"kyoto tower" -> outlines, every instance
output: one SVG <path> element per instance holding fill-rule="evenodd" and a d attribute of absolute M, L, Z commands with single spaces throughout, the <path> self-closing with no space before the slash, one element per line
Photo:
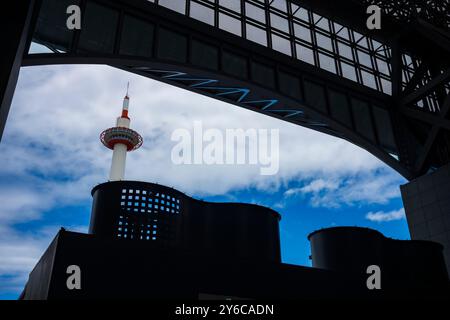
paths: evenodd
<path fill-rule="evenodd" d="M 116 126 L 105 130 L 100 134 L 100 139 L 104 146 L 113 150 L 113 153 L 109 181 L 119 181 L 124 179 L 124 175 L 126 159 L 126 153 L 137 149 L 142 145 L 143 140 L 140 134 L 129 128 L 130 124 L 130 119 L 128 115 L 129 102 L 128 89 L 127 85 L 127 92 L 124 98 L 121 117 L 117 117 Z"/>

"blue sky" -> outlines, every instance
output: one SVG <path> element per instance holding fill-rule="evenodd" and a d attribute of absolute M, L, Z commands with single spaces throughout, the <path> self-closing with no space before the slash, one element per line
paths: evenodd
<path fill-rule="evenodd" d="M 107 181 L 112 152 L 102 146 L 98 138 L 103 129 L 113 126 L 119 113 L 127 81 L 131 82 L 130 90 L 132 127 L 144 136 L 143 148 L 127 156 L 126 179 L 154 182 L 172 186 L 192 196 L 212 201 L 235 201 L 255 203 L 271 207 L 282 214 L 280 226 L 283 263 L 310 265 L 307 235 L 316 229 L 333 226 L 365 226 L 379 230 L 387 236 L 399 239 L 410 239 L 400 196 L 399 185 L 406 182 L 401 176 L 365 151 L 345 141 L 148 79 L 106 66 L 51 66 L 22 68 L 19 81 L 0 149 L 0 279 L 0 299 L 17 299 L 31 270 L 61 226 L 76 231 L 87 232 L 91 202 L 90 190 L 94 185 Z M 279 174 L 272 176 L 262 176 L 256 165 L 173 165 L 170 155 L 171 149 L 176 143 L 170 140 L 172 131 L 179 128 L 192 129 L 195 120 L 201 120 L 204 128 L 280 129 Z"/>

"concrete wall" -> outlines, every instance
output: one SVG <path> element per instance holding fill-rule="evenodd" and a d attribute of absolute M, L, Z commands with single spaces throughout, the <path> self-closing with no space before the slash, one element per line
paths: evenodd
<path fill-rule="evenodd" d="M 447 165 L 434 172 L 423 176 L 412 181 L 400 187 L 410 233 L 413 240 L 429 240 L 438 242 L 444 245 L 444 254 L 447 265 L 447 269 L 450 275 L 450 165 Z"/>

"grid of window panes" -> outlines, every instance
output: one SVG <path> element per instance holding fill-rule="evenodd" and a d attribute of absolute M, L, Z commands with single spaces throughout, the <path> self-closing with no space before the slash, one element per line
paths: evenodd
<path fill-rule="evenodd" d="M 139 213 L 157 213 L 178 214 L 180 209 L 180 200 L 170 195 L 158 192 L 143 190 L 135 190 L 131 189 L 129 190 L 125 189 L 122 191 L 121 202 L 121 207 L 125 208 L 128 211 Z"/>
<path fill-rule="evenodd" d="M 145 221 L 137 221 L 128 215 L 124 214 L 119 216 L 117 223 L 117 236 L 119 239 L 142 240 L 152 240 L 154 241 L 158 239 L 160 235 L 160 222 L 156 219 L 145 219 Z"/>
<path fill-rule="evenodd" d="M 180 212 L 180 200 L 171 195 L 160 192 L 136 189 L 123 189 L 121 195 L 120 204 L 122 213 L 117 222 L 117 237 L 123 239 L 146 240 L 168 240 L 171 236 L 171 225 L 172 219 L 169 215 L 178 215 Z"/>
<path fill-rule="evenodd" d="M 391 81 L 390 50 L 387 46 L 311 11 L 285 0 L 148 0 L 170 9 L 242 37 L 290 56 L 387 94 L 391 94 Z"/>

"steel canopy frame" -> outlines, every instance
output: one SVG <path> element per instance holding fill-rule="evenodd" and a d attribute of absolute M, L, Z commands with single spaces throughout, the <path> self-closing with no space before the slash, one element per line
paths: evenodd
<path fill-rule="evenodd" d="M 25 54 L 22 66 L 49 64 L 93 63 L 106 64 L 139 74 L 287 121 L 345 139 L 367 150 L 409 179 L 414 178 L 430 168 L 429 159 L 438 137 L 449 129 L 447 88 L 448 73 L 444 70 L 449 64 L 441 55 L 446 50 L 434 50 L 431 65 L 430 56 L 423 56 L 419 46 L 413 46 L 402 31 L 405 26 L 387 19 L 385 31 L 371 33 L 372 38 L 391 47 L 385 54 L 391 75 L 383 75 L 375 63 L 384 59 L 375 52 L 374 42 L 370 39 L 367 49 L 349 41 L 357 69 L 361 71 L 357 81 L 364 81 L 360 75 L 373 73 L 377 80 L 376 89 L 342 77 L 340 66 L 352 62 L 341 56 L 335 46 L 346 41 L 335 33 L 335 23 L 329 20 L 333 50 L 322 47 L 318 39 L 328 35 L 317 24 L 315 13 L 310 13 L 310 24 L 294 17 L 293 4 L 311 8 L 325 16 L 330 7 L 330 1 L 293 0 L 285 17 L 291 27 L 284 33 L 270 25 L 265 27 L 249 20 L 252 27 L 267 28 L 268 44 L 264 46 L 189 17 L 189 9 L 184 16 L 145 0 L 79 0 L 84 18 L 82 30 L 73 32 L 64 39 L 64 33 L 58 34 L 58 24 L 54 25 L 53 34 L 45 32 L 45 18 L 52 23 L 51 12 L 34 12 L 34 21 L 37 26 L 36 32 L 28 37 L 28 47 L 33 40 L 53 49 L 54 53 L 36 54 Z M 311 47 L 314 51 L 314 64 L 307 63 L 298 58 L 295 45 L 310 46 L 295 36 L 294 27 L 313 27 Z M 99 41 L 98 29 L 89 17 L 90 13 L 105 12 L 103 23 L 109 28 L 108 43 Z M 237 13 L 221 7 L 218 0 L 205 1 L 189 0 L 215 11 L 215 20 L 220 15 L 238 17 Z M 343 21 L 362 33 L 359 13 L 349 18 L 347 12 L 334 11 L 337 20 L 345 27 Z M 284 38 L 292 40 L 292 50 L 285 54 L 272 49 L 270 41 Z M 146 30 L 150 44 L 148 48 L 137 48 L 131 39 L 141 30 Z M 424 140 L 416 139 L 422 132 L 416 132 L 410 121 L 425 122 L 429 122 Z M 327 56 L 335 59 L 336 72 L 329 72 L 317 66 Z M 389 76 L 392 83 L 392 94 L 384 93 L 379 81 Z M 271 21 L 270 13 L 277 19 L 284 16 L 280 10 L 267 7 L 267 22 Z M 360 60 L 365 52 L 371 53 L 373 71 Z M 362 7 L 353 1 L 341 1 L 355 12 L 360 13 Z M 258 7 L 255 0 L 246 0 L 241 2 L 244 12 L 246 3 Z M 56 1 L 65 0 L 40 0 L 37 7 Z M 401 31 L 394 34 L 385 34 L 396 27 Z M 422 98 L 426 107 L 417 108 Z M 438 113 L 430 111 L 431 107 L 437 107 Z M 427 98 L 431 93 L 436 95 L 436 99 Z M 271 6 L 273 1 L 266 0 L 265 5 Z M 242 21 L 244 34 L 248 26 Z M 202 56 L 202 52 L 208 52 L 208 57 Z M 351 32 L 352 40 L 357 38 Z M 410 55 L 415 56 L 409 63 Z"/>

